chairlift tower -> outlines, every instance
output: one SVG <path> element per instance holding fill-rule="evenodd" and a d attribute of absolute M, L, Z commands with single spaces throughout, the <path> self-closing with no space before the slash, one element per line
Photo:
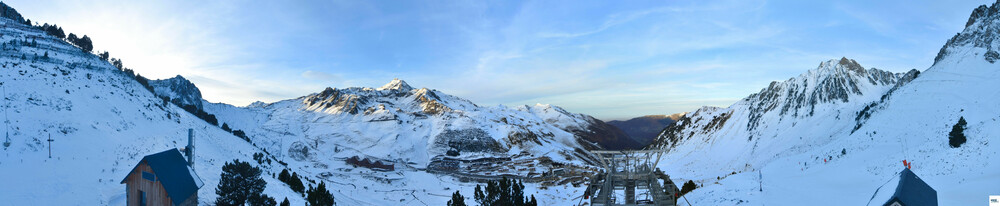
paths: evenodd
<path fill-rule="evenodd" d="M 590 151 L 598 157 L 598 162 L 603 167 L 603 171 L 591 179 L 590 184 L 585 192 L 585 198 L 590 199 L 591 205 L 596 206 L 620 206 L 631 205 L 666 206 L 675 206 L 679 190 L 666 174 L 656 169 L 657 162 L 667 150 L 659 149 L 655 150 L 601 151 Z"/>

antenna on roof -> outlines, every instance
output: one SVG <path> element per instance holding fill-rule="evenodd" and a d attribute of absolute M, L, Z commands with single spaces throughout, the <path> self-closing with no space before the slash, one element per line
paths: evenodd
<path fill-rule="evenodd" d="M 194 163 L 195 148 L 194 141 L 194 132 L 193 128 L 189 128 L 188 131 L 188 144 L 184 149 L 185 154 L 187 157 L 188 164 L 193 167 Z"/>

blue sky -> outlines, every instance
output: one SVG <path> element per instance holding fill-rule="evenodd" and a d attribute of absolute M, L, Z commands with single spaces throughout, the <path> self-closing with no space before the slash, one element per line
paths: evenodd
<path fill-rule="evenodd" d="M 726 106 L 765 87 L 769 82 L 784 80 L 816 67 L 822 61 L 844 57 L 855 59 L 864 66 L 896 71 L 927 68 L 944 42 L 963 28 L 973 8 L 990 1 L 520 1 L 74 1 L 15 1 L 6 2 L 32 21 L 56 23 L 67 31 L 92 37 L 96 50 L 108 51 L 138 73 L 155 79 L 183 75 L 199 86 L 206 100 L 241 105 L 257 101 L 271 102 L 306 95 L 330 87 L 377 87 L 399 77 L 415 87 L 433 88 L 484 105 L 552 104 L 607 120 L 691 111 L 703 105 Z"/>

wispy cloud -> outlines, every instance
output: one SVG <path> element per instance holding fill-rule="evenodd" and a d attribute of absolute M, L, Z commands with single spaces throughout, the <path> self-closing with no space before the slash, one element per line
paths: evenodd
<path fill-rule="evenodd" d="M 314 2 L 282 2 L 118 1 L 110 0 L 89 2 L 64 1 L 57 3 L 34 1 L 7 1 L 32 21 L 56 23 L 69 32 L 91 36 L 97 50 L 106 50 L 146 77 L 166 78 L 181 74 L 195 82 L 208 100 L 243 105 L 259 100 L 270 101 L 292 98 L 319 91 L 325 87 L 378 86 L 394 78 L 403 78 L 415 86 L 434 88 L 487 105 L 548 103 L 603 118 L 614 118 L 690 111 L 702 105 L 725 106 L 777 80 L 783 80 L 813 68 L 821 61 L 845 56 L 859 60 L 864 66 L 898 71 L 929 66 L 941 44 L 962 27 L 972 8 L 988 2 L 899 1 L 875 2 L 846 2 L 798 1 L 784 2 L 727 0 L 683 2 L 499 1 L 468 1 L 447 3 L 354 1 Z"/>

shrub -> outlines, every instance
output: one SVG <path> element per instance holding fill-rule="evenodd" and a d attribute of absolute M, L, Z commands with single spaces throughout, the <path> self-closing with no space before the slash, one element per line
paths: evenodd
<path fill-rule="evenodd" d="M 949 143 L 951 147 L 956 148 L 960 147 L 961 145 L 967 141 L 966 137 L 964 134 L 964 130 L 967 124 L 967 123 L 964 119 L 964 117 L 960 117 L 959 121 L 954 125 L 950 133 L 949 134 Z"/>
<path fill-rule="evenodd" d="M 691 180 L 687 181 L 689 182 L 684 183 L 681 189 L 681 194 L 682 196 L 687 193 L 697 188 L 697 185 Z"/>

